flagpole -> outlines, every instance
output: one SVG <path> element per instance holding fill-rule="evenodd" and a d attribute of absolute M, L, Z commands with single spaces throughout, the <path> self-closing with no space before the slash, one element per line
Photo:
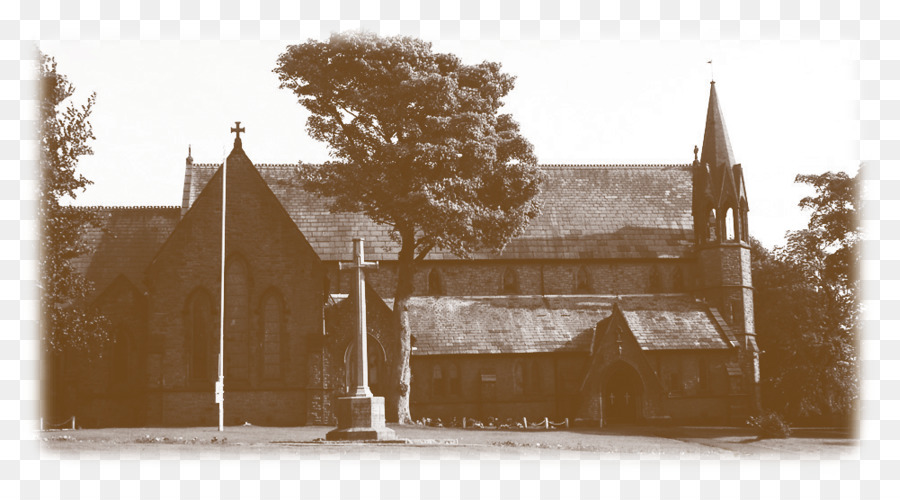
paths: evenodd
<path fill-rule="evenodd" d="M 226 210 L 227 156 L 225 156 L 223 161 L 222 178 L 222 226 L 221 251 L 220 322 L 219 348 L 218 365 L 218 378 L 216 390 L 216 400 L 218 403 L 218 429 L 220 432 L 224 431 L 224 340 L 225 318 L 225 230 Z"/>

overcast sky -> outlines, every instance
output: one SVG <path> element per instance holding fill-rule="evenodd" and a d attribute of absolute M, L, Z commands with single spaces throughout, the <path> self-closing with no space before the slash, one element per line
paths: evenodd
<path fill-rule="evenodd" d="M 840 170 L 855 172 L 858 165 L 856 109 L 858 86 L 848 55 L 816 44 L 740 44 L 580 42 L 434 42 L 435 51 L 457 53 L 465 62 L 497 61 L 518 79 L 503 111 L 512 113 L 533 145 L 542 164 L 571 163 L 690 163 L 694 145 L 701 145 L 709 92 L 710 60 L 736 160 L 743 165 L 748 190 L 751 233 L 767 246 L 782 244 L 785 231 L 803 226 L 806 218 L 796 204 L 809 191 L 792 183 L 796 174 Z M 242 136 L 245 151 L 254 163 L 318 162 L 327 159 L 327 148 L 307 136 L 304 125 L 308 115 L 290 92 L 280 89 L 272 68 L 287 42 L 146 42 L 114 43 L 63 42 L 42 44 L 42 49 L 56 58 L 60 69 L 77 86 L 82 101 L 91 90 L 98 94 L 91 121 L 97 140 L 93 142 L 94 155 L 80 160 L 80 170 L 94 183 L 76 202 L 87 205 L 180 205 L 188 144 L 195 162 L 218 163 L 233 143 L 229 128 L 239 119 L 247 130 Z"/>

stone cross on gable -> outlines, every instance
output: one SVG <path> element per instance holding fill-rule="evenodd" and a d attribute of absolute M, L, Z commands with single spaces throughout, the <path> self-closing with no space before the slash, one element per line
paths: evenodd
<path fill-rule="evenodd" d="M 365 262 L 364 257 L 364 238 L 353 238 L 353 262 L 341 262 L 339 266 L 340 270 L 356 270 L 355 295 L 357 306 L 357 335 L 355 348 L 356 368 L 356 386 L 354 396 L 373 397 L 368 385 L 367 340 L 365 277 L 364 270 L 378 268 L 377 262 Z"/>
<path fill-rule="evenodd" d="M 236 133 L 236 140 L 240 142 L 240 133 L 245 132 L 246 132 L 245 128 L 241 127 L 240 125 L 241 121 L 237 121 L 235 122 L 236 126 L 235 127 L 231 127 L 231 131 L 232 133 Z"/>

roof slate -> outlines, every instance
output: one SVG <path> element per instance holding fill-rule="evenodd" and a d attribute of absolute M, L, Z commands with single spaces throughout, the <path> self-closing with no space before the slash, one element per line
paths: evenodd
<path fill-rule="evenodd" d="M 410 327 L 415 339 L 413 355 L 484 354 L 557 352 L 589 352 L 592 335 L 597 322 L 610 314 L 615 296 L 492 296 L 488 297 L 413 297 L 409 299 Z"/>
<path fill-rule="evenodd" d="M 548 178 L 542 193 L 543 213 L 529 224 L 524 234 L 515 239 L 499 254 L 483 252 L 473 257 L 481 259 L 549 259 L 686 257 L 691 251 L 693 234 L 691 173 L 689 165 L 543 165 Z M 294 180 L 295 165 L 263 165 L 255 166 L 323 261 L 352 259 L 352 237 L 364 237 L 367 241 L 367 257 L 373 260 L 395 260 L 398 246 L 391 240 L 389 227 L 376 224 L 363 215 L 350 213 L 331 213 L 328 200 L 307 192 Z M 220 165 L 216 164 L 193 164 L 191 174 L 190 203 L 195 199 Z M 458 258 L 448 252 L 434 248 L 427 258 L 436 260 Z"/>
<path fill-rule="evenodd" d="M 88 280 L 92 281 L 96 292 L 102 291 L 120 274 L 125 276 L 135 285 L 142 287 L 143 273 L 152 258 L 174 228 L 180 218 L 180 207 L 93 207 L 85 209 L 96 211 L 99 221 L 98 227 L 89 227 L 84 229 L 82 237 L 91 251 L 72 260 L 76 270 L 85 275 Z"/>
<path fill-rule="evenodd" d="M 619 306 L 626 321 L 636 340 L 644 350 L 713 349 L 726 349 L 730 347 L 726 334 L 714 319 L 707 306 L 686 295 L 673 295 L 624 296 L 619 302 Z"/>

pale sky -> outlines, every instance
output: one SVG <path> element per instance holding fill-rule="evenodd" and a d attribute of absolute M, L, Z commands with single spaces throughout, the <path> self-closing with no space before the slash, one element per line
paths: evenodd
<path fill-rule="evenodd" d="M 570 163 L 690 163 L 694 144 L 701 146 L 709 93 L 710 60 L 736 161 L 743 165 L 749 198 L 751 234 L 770 247 L 782 243 L 785 231 L 802 227 L 807 217 L 796 204 L 809 190 L 792 183 L 796 174 L 841 170 L 854 173 L 858 165 L 858 123 L 853 119 L 858 100 L 858 84 L 849 55 L 817 44 L 658 42 L 434 42 L 435 51 L 455 53 L 466 62 L 496 61 L 518 78 L 503 111 L 513 114 L 535 149 L 541 164 Z M 305 124 L 308 114 L 289 91 L 279 89 L 273 67 L 288 42 L 60 42 L 42 44 L 42 50 L 56 58 L 61 71 L 77 86 L 81 102 L 91 90 L 98 94 L 91 120 L 97 140 L 93 142 L 94 155 L 80 159 L 80 171 L 95 183 L 76 200 L 79 205 L 180 205 L 188 144 L 195 162 L 218 163 L 231 147 L 233 136 L 228 129 L 239 119 L 247 131 L 242 136 L 244 149 L 254 163 L 320 162 L 328 158 L 325 146 L 306 136 Z"/>

